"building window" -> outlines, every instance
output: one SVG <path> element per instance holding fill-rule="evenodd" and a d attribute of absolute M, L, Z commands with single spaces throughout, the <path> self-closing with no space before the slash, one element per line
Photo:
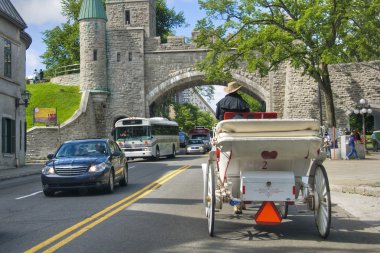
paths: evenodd
<path fill-rule="evenodd" d="M 128 60 L 131 61 L 132 61 L 132 52 L 129 52 L 128 55 Z"/>
<path fill-rule="evenodd" d="M 117 62 L 120 62 L 121 58 L 121 56 L 120 52 L 117 52 Z"/>
<path fill-rule="evenodd" d="M 7 118 L 3 118 L 2 121 L 2 153 L 8 153 L 10 154 L 15 153 L 16 136 L 15 135 L 15 120 L 14 120 Z"/>
<path fill-rule="evenodd" d="M 11 65 L 12 61 L 11 42 L 5 39 L 4 42 L 4 76 L 11 78 L 12 76 Z"/>
<path fill-rule="evenodd" d="M 94 49 L 93 52 L 93 61 L 97 61 L 97 49 Z"/>
<path fill-rule="evenodd" d="M 126 25 L 130 25 L 130 10 L 125 10 L 125 23 Z"/>

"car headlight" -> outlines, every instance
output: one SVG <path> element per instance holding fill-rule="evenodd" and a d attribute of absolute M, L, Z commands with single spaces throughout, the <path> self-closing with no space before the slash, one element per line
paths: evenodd
<path fill-rule="evenodd" d="M 104 163 L 102 163 L 95 165 L 90 166 L 89 170 L 87 171 L 92 172 L 98 172 L 103 171 L 106 167 L 106 163 L 102 162 Z"/>
<path fill-rule="evenodd" d="M 55 174 L 55 172 L 54 168 L 49 166 L 46 166 L 42 168 L 42 174 L 48 175 Z"/>

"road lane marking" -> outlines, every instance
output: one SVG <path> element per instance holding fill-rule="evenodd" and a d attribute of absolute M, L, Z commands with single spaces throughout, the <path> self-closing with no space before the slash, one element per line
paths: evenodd
<path fill-rule="evenodd" d="M 42 193 L 42 191 L 40 191 L 27 195 L 16 198 L 15 199 L 17 200 L 22 199 L 36 195 L 40 193 Z M 127 169 L 130 169 L 135 168 L 135 166 L 132 166 Z"/>
<path fill-rule="evenodd" d="M 17 200 L 25 198 L 36 195 L 40 193 L 42 193 L 42 191 L 40 191 L 27 195 L 16 198 L 15 199 Z"/>
<path fill-rule="evenodd" d="M 107 219 L 121 211 L 125 210 L 126 208 L 132 204 L 150 193 L 161 186 L 164 183 L 183 171 L 184 170 L 181 170 L 167 178 L 162 182 L 159 184 L 154 185 L 153 187 L 135 198 L 114 210 L 113 211 L 106 214 L 102 217 L 98 219 L 74 233 L 69 236 L 43 252 L 44 253 L 49 253 L 54 252 L 60 248 L 81 235 Z"/>
<path fill-rule="evenodd" d="M 180 173 L 192 166 L 183 166 L 165 175 L 131 195 L 119 201 L 97 213 L 68 228 L 46 240 L 35 246 L 29 249 L 25 252 L 29 253 L 36 252 L 41 249 L 46 247 L 54 242 L 67 235 L 75 230 L 85 226 L 85 227 L 69 236 L 65 239 L 48 249 L 46 252 L 52 252 L 57 249 L 61 247 L 72 240 L 90 229 L 101 222 L 115 214 L 123 210 L 130 205 L 146 195 L 156 189 L 169 180 Z M 85 225 L 90 222 L 94 222 L 86 226 Z M 115 208 L 116 210 L 110 211 Z M 107 214 L 107 212 L 111 212 Z M 99 217 L 103 215 L 103 217 Z"/>

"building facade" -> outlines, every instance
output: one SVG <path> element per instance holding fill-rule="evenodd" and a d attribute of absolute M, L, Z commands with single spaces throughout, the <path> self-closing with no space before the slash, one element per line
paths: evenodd
<path fill-rule="evenodd" d="M 25 108 L 26 104 L 24 99 L 27 98 L 25 90 L 25 72 L 26 50 L 31 44 L 31 37 L 24 31 L 27 26 L 17 11 L 9 0 L 1 0 L 0 3 L 0 117 L 1 121 L 0 126 L 0 168 L 7 168 L 20 166 L 25 163 L 26 143 L 26 131 Z"/>

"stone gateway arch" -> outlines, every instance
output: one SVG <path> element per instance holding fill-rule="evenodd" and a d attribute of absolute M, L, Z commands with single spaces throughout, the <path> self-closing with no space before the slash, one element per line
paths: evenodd
<path fill-rule="evenodd" d="M 70 139 L 109 136 L 114 122 L 121 117 L 131 116 L 150 117 L 153 105 L 170 92 L 205 84 L 205 75 L 194 67 L 196 63 L 202 60 L 207 52 L 206 48 L 197 48 L 194 43 L 186 43 L 183 37 L 169 37 L 167 43 L 161 43 L 160 38 L 156 36 L 156 23 L 155 0 L 107 0 L 105 10 L 101 0 L 83 0 L 79 18 L 80 26 L 80 86 L 82 97 L 80 108 L 70 119 L 59 127 L 34 127 L 28 131 L 28 146 L 27 157 L 33 159 L 40 158 L 45 159 L 47 154 L 52 152 L 62 141 Z M 264 77 L 248 72 L 244 69 L 235 70 L 232 74 L 233 78 L 243 86 L 243 91 L 253 96 L 265 104 L 265 111 L 277 111 L 280 118 L 307 118 L 320 119 L 318 87 L 313 80 L 285 64 L 279 69 L 270 73 Z M 371 103 L 375 120 L 375 127 L 380 129 L 380 62 L 337 65 L 330 66 L 330 70 L 336 109 L 338 127 L 348 127 L 349 114 L 360 98 L 364 97 Z M 194 31 L 193 38 L 197 35 Z"/>

